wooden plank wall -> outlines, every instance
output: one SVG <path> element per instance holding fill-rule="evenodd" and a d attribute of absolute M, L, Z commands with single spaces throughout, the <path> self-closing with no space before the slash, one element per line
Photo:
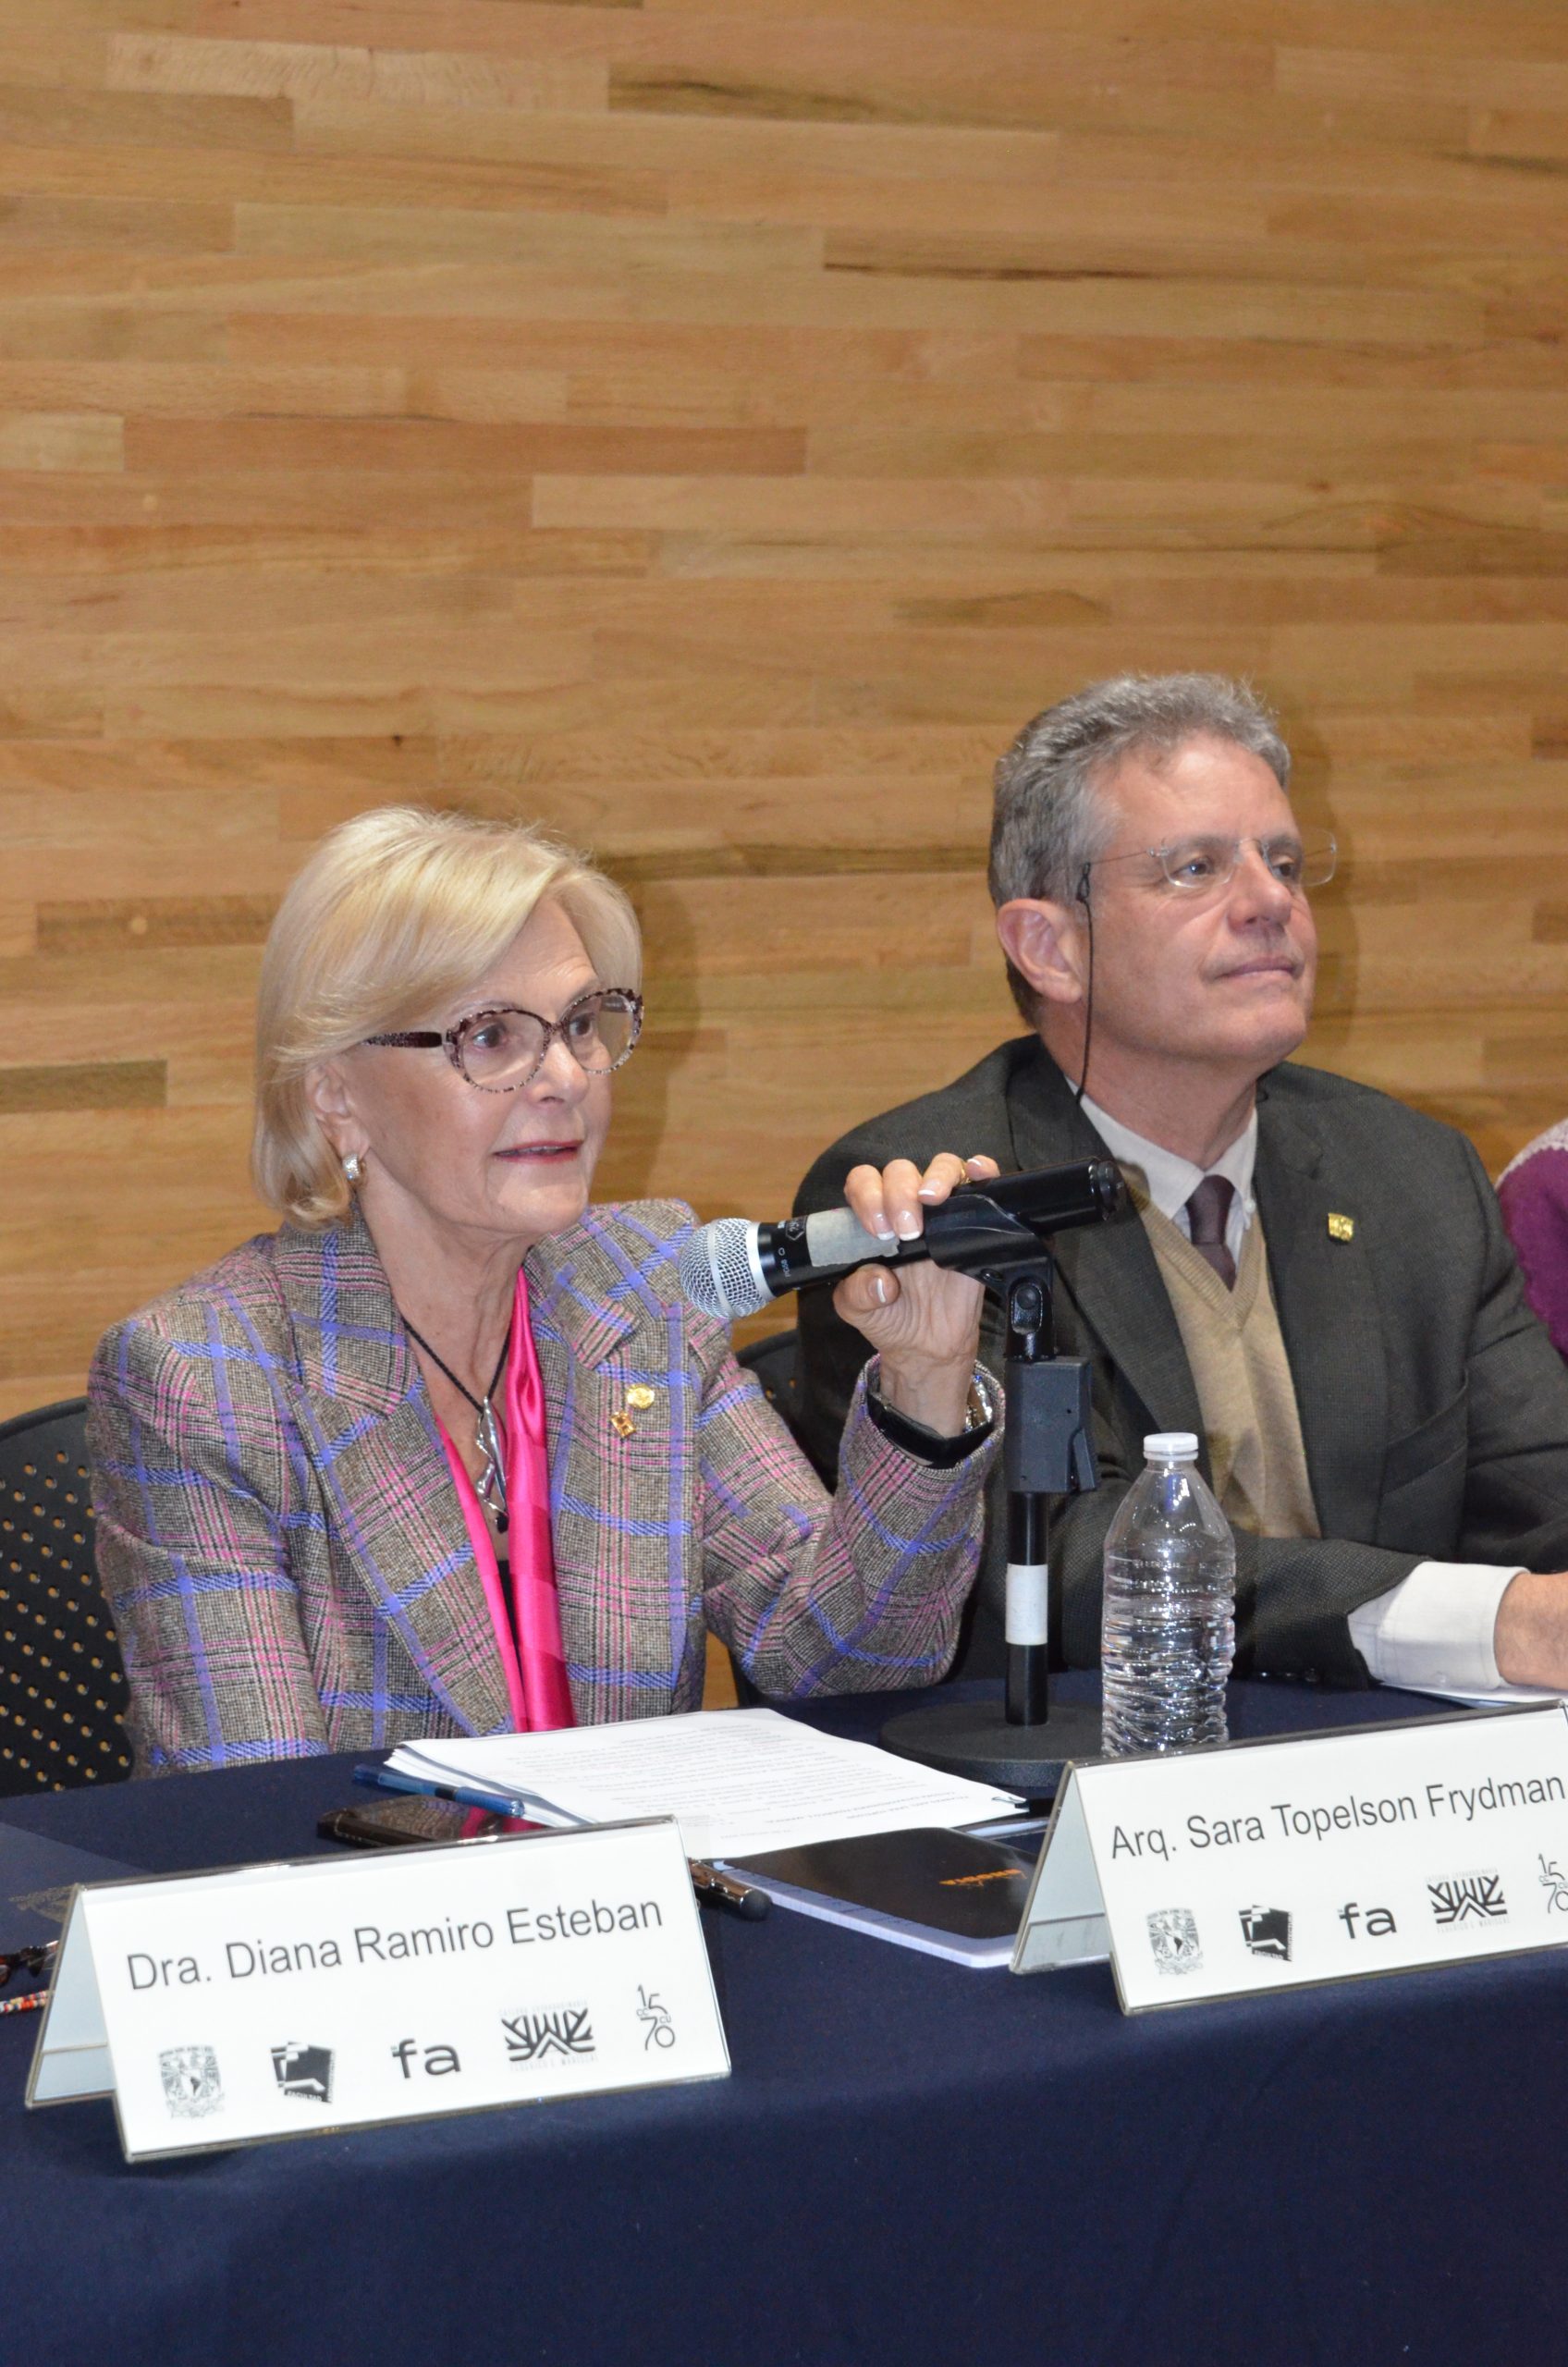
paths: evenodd
<path fill-rule="evenodd" d="M 607 1188 L 680 1190 L 706 1212 L 781 1210 L 809 1155 L 852 1117 L 956 1072 L 1011 1025 L 979 879 L 991 759 L 1026 714 L 1093 676 L 1126 666 L 1244 669 L 1280 702 L 1301 755 L 1305 806 L 1348 842 L 1350 877 L 1324 899 L 1329 955 L 1316 1054 L 1466 1124 L 1492 1166 L 1568 1103 L 1565 332 L 1568 15 L 1557 0 L 8 0 L 0 19 L 0 1125 L 6 1212 L 0 1279 L 0 1413 L 76 1390 L 99 1327 L 255 1226 L 245 1171 L 251 1000 L 259 944 L 279 889 L 321 829 L 362 804 L 411 796 L 534 815 L 594 845 L 636 889 L 650 934 L 654 1023 L 624 1085 Z"/>

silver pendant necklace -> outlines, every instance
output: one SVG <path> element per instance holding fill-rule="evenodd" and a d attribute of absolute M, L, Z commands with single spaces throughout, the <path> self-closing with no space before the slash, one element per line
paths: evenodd
<path fill-rule="evenodd" d="M 509 1341 L 504 1341 L 492 1380 L 483 1399 L 475 1396 L 446 1363 L 404 1314 L 399 1311 L 406 1331 L 473 1409 L 476 1416 L 475 1442 L 484 1465 L 474 1490 L 494 1519 L 498 1532 L 505 1534 L 508 1520 L 507 1487 L 502 1442 L 493 1403 L 505 1367 Z"/>

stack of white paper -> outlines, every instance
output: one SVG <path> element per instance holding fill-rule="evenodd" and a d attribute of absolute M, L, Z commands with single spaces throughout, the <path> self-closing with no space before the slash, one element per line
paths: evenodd
<path fill-rule="evenodd" d="M 601 1823 L 668 1814 L 678 1818 L 688 1855 L 711 1858 L 921 1826 L 957 1827 L 1008 1814 L 1019 1806 L 1013 1796 L 966 1779 L 947 1775 L 864 1745 L 831 1736 L 771 1710 L 696 1712 L 534 1735 L 433 1740 L 404 1746 L 391 1755 L 390 1769 L 422 1782 L 455 1785 L 517 1803 L 521 1813 L 545 1823 Z"/>

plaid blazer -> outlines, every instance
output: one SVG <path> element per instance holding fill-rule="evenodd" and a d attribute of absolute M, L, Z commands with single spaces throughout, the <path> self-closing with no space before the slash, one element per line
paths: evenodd
<path fill-rule="evenodd" d="M 89 1411 L 99 1569 L 126 1654 L 138 1772 L 384 1746 L 422 1735 L 504 1732 L 510 1716 L 490 1616 L 431 1404 L 369 1233 L 359 1220 L 341 1229 L 260 1236 L 106 1334 L 92 1361 Z M 554 1542 L 567 1670 L 580 1723 L 697 1708 L 704 1677 L 704 1627 L 721 1637 L 762 1689 L 778 1697 L 920 1685 L 947 1670 L 979 1551 L 984 1479 L 994 1439 L 949 1471 L 931 1468 L 884 1437 L 856 1396 L 837 1496 L 830 1500 L 718 1326 L 683 1301 L 674 1264 L 692 1213 L 676 1202 L 605 1207 L 530 1251 L 525 1264 L 547 1407 Z M 625 1438 L 611 1422 L 633 1382 L 655 1392 Z"/>

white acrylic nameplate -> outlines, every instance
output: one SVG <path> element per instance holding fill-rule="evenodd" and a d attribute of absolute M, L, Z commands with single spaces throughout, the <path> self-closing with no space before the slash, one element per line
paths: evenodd
<path fill-rule="evenodd" d="M 684 1852 L 673 1821 L 660 1821 L 81 1887 L 74 1895 L 29 2083 L 29 2106 L 111 2093 L 128 2160 L 591 2092 L 728 2076 L 728 2054 Z"/>
<path fill-rule="evenodd" d="M 1094 1761 L 1069 1769 L 1036 1870 L 1011 1968 L 1023 1973 L 1109 1956 L 1124 2012 L 1550 1947 L 1568 1942 L 1568 1711 L 1556 1703 L 1507 1713 L 1476 1713 L 1227 1746 L 1165 1757 Z"/>

